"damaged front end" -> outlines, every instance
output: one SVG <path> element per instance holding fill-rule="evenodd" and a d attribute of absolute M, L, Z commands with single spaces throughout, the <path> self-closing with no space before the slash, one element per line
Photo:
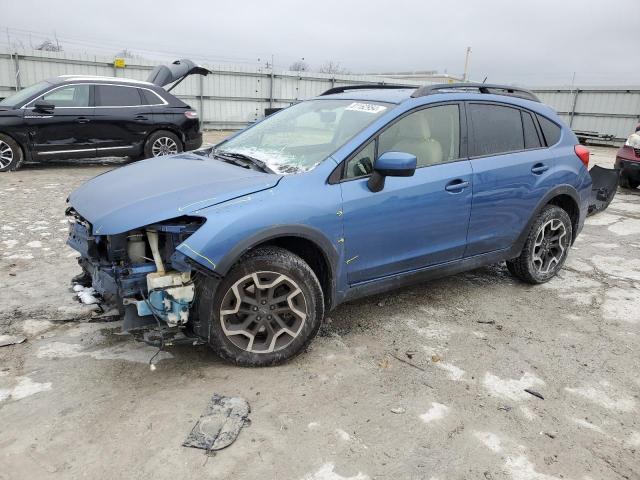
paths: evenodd
<path fill-rule="evenodd" d="M 104 309 L 116 308 L 123 319 L 123 331 L 135 334 L 151 344 L 160 345 L 166 343 L 164 338 L 182 339 L 192 342 L 198 338 L 193 332 L 193 322 L 190 317 L 196 289 L 195 281 L 198 274 L 208 274 L 175 249 L 204 223 L 205 218 L 186 216 L 149 225 L 120 234 L 108 235 L 94 235 L 91 224 L 79 215 L 72 207 L 66 213 L 69 220 L 69 235 L 67 244 L 81 254 L 78 261 L 84 273 L 75 281 L 85 287 L 92 287 L 99 297 Z"/>

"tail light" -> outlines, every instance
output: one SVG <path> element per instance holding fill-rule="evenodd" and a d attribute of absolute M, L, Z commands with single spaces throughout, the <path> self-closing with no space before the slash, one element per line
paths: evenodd
<path fill-rule="evenodd" d="M 589 161 L 590 153 L 588 149 L 582 145 L 577 144 L 579 145 L 575 145 L 574 149 L 576 154 L 579 158 L 587 169 L 589 165 Z"/>
<path fill-rule="evenodd" d="M 198 118 L 198 114 L 196 111 L 192 110 L 188 110 L 184 112 L 185 117 L 186 117 L 189 119 L 196 119 Z"/>

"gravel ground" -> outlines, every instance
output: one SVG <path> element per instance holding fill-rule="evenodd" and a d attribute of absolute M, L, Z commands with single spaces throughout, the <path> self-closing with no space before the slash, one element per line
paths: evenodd
<path fill-rule="evenodd" d="M 86 309 L 73 300 L 68 281 L 78 270 L 72 250 L 65 246 L 64 204 L 67 193 L 85 180 L 112 168 L 121 162 L 89 163 L 74 162 L 27 166 L 16 173 L 0 175 L 0 334 L 24 335 L 24 343 L 0 348 L 0 479 L 43 478 L 114 478 L 169 479 L 179 478 L 316 480 L 445 479 L 587 480 L 640 478 L 640 203 L 640 192 L 619 191 L 608 211 L 589 219 L 560 276 L 542 287 L 526 286 L 512 279 L 501 264 L 347 304 L 334 311 L 307 353 L 283 366 L 266 369 L 242 369 L 225 364 L 205 347 L 175 346 L 160 354 L 155 372 L 147 364 L 156 350 L 117 333 L 119 323 L 88 323 Z M 247 398 L 251 405 L 251 421 L 232 446 L 212 457 L 180 445 L 214 393 Z M 616 150 L 592 147 L 596 163 L 611 166 Z M 541 393 L 544 400 L 525 392 L 525 388 Z M 210 142 L 225 134 L 211 133 Z"/>

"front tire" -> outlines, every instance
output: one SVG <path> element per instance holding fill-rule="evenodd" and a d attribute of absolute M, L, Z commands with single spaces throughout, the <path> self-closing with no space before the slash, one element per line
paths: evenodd
<path fill-rule="evenodd" d="M 524 282 L 531 284 L 540 284 L 548 281 L 555 276 L 562 267 L 566 259 L 573 238 L 572 226 L 570 218 L 566 211 L 556 205 L 547 205 L 542 210 L 534 222 L 532 226 L 520 256 L 512 260 L 507 261 L 507 268 L 512 275 Z"/>
<path fill-rule="evenodd" d="M 7 135 L 0 134 L 0 172 L 16 170 L 21 166 L 23 159 L 23 153 L 21 148 L 15 140 Z"/>
<path fill-rule="evenodd" d="M 183 152 L 183 145 L 178 136 L 171 132 L 164 130 L 160 130 L 151 134 L 145 143 L 144 150 L 144 158 L 149 158 L 175 154 Z"/>
<path fill-rule="evenodd" d="M 260 247 L 242 257 L 218 285 L 212 302 L 200 302 L 205 308 L 199 311 L 200 321 L 208 321 L 209 327 L 208 343 L 223 358 L 240 366 L 259 367 L 280 364 L 300 354 L 317 334 L 324 315 L 324 299 L 320 284 L 313 270 L 298 256 L 284 249 L 276 247 Z M 199 290 L 204 294 L 211 289 L 204 285 Z"/>

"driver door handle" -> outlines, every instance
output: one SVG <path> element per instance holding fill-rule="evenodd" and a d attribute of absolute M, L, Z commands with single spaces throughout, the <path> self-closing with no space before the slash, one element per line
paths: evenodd
<path fill-rule="evenodd" d="M 455 179 L 450 182 L 445 186 L 445 190 L 449 192 L 456 193 L 458 193 L 470 186 L 470 182 L 461 180 L 462 179 Z"/>
<path fill-rule="evenodd" d="M 90 122 L 90 118 L 82 116 L 81 116 L 77 118 L 77 123 L 81 123 L 82 124 Z"/>
<path fill-rule="evenodd" d="M 149 118 L 143 115 L 136 115 L 134 118 L 139 121 L 145 121 Z"/>

